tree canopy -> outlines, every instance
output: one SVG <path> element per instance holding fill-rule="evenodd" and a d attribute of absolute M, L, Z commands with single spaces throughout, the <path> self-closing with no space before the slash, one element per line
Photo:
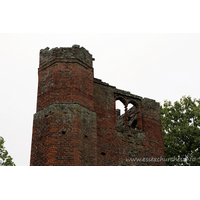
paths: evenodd
<path fill-rule="evenodd" d="M 183 96 L 180 100 L 180 102 L 176 101 L 173 105 L 170 101 L 164 101 L 164 105 L 161 108 L 161 118 L 163 134 L 164 144 L 165 148 L 166 164 L 170 166 L 175 166 L 173 165 L 180 166 L 182 165 L 187 166 L 195 166 L 200 165 L 200 100 L 196 99 L 191 100 L 191 97 Z"/>
<path fill-rule="evenodd" d="M 3 137 L 0 136 L 0 166 L 15 166 L 15 164 L 12 160 L 11 156 L 9 154 L 8 156 L 8 152 L 9 151 L 5 150 L 4 143 L 5 142 Z"/>

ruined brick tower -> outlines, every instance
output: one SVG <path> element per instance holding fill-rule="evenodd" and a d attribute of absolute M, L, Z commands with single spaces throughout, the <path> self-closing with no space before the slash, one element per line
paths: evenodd
<path fill-rule="evenodd" d="M 164 158 L 165 158 L 159 104 L 153 100 L 137 96 L 105 83 L 98 79 L 94 78 L 92 64 L 93 60 L 92 56 L 85 48 L 75 45 L 70 48 L 57 48 L 51 49 L 47 48 L 40 51 L 40 65 L 38 71 L 39 78 L 38 83 L 37 111 L 34 116 L 30 166 L 51 165 L 71 165 L 75 166 L 86 165 L 97 165 L 101 166 L 110 165 L 165 165 Z M 121 115 L 115 107 L 115 102 L 119 100 L 125 105 L 125 114 Z M 128 104 L 134 105 L 131 109 L 127 109 Z"/>

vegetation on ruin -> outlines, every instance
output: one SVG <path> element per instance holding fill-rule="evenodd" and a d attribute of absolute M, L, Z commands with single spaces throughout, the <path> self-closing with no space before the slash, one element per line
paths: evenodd
<path fill-rule="evenodd" d="M 15 166 L 15 163 L 11 160 L 13 160 L 10 155 L 9 155 L 7 150 L 5 149 L 4 144 L 5 141 L 3 137 L 0 136 L 0 166 Z"/>
<path fill-rule="evenodd" d="M 165 150 L 165 155 L 167 160 L 166 164 L 169 166 L 195 166 L 200 165 L 200 99 L 193 99 L 193 100 L 189 97 L 183 96 L 178 103 L 177 101 L 173 104 L 169 101 L 165 101 L 163 106 L 161 106 L 161 119 L 162 125 L 163 135 Z"/>

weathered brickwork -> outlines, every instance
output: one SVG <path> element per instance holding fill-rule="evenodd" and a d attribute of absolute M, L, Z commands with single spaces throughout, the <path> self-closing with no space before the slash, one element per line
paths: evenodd
<path fill-rule="evenodd" d="M 30 165 L 39 166 L 43 165 L 47 166 L 66 165 L 80 166 L 89 165 L 93 166 L 144 165 L 165 165 L 165 162 L 158 159 L 165 158 L 159 104 L 153 100 L 137 96 L 117 88 L 101 81 L 93 77 L 92 56 L 85 48 L 75 45 L 71 48 L 57 48 L 51 49 L 47 48 L 40 51 L 40 66 L 38 70 L 38 88 L 37 111 L 34 117 L 31 156 L 31 160 Z M 121 116 L 115 105 L 118 99 L 125 105 L 125 113 Z M 128 104 L 134 105 L 129 111 L 127 108 Z"/>

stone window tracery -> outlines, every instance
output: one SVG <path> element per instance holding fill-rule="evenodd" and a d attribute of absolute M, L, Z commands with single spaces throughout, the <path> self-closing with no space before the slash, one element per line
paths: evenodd
<path fill-rule="evenodd" d="M 115 106 L 116 112 L 116 129 L 120 131 L 125 130 L 136 130 L 140 128 L 142 128 L 138 126 L 138 114 L 140 113 L 139 104 L 135 100 L 131 98 L 127 98 L 119 95 L 116 95 L 115 100 L 115 105 L 116 105 L 116 102 L 119 101 L 124 105 L 124 113 L 120 114 L 119 110 L 117 108 L 116 110 L 116 106 Z"/>

